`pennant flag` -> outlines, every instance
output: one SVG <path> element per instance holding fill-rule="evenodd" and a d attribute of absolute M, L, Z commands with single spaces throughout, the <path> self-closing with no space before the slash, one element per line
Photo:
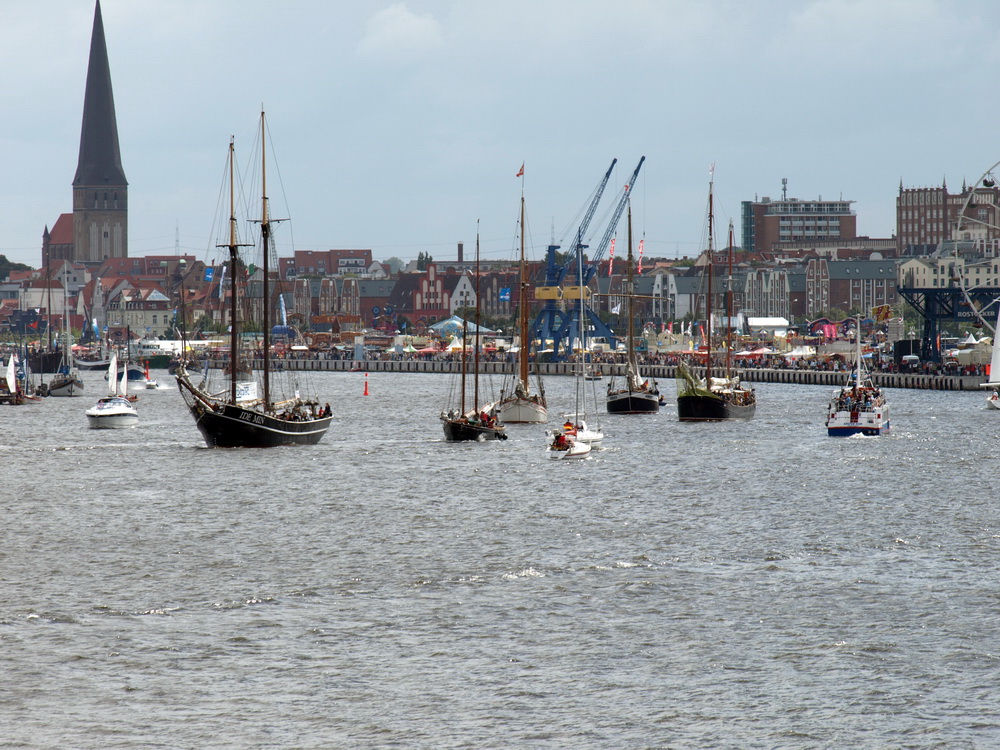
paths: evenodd
<path fill-rule="evenodd" d="M 621 307 L 621 303 L 619 302 L 612 308 L 611 313 L 614 314 L 619 314 Z"/>
<path fill-rule="evenodd" d="M 518 177 L 522 177 L 524 174 L 524 164 L 522 161 L 522 164 L 519 170 L 515 176 Z"/>
<path fill-rule="evenodd" d="M 610 241 L 609 254 L 609 262 L 608 275 L 610 276 L 613 271 L 613 262 L 614 258 L 615 246 L 616 239 L 612 238 Z"/>
<path fill-rule="evenodd" d="M 644 246 L 644 239 L 641 239 L 639 243 L 638 256 L 637 273 L 641 275 L 642 273 L 642 262 Z"/>

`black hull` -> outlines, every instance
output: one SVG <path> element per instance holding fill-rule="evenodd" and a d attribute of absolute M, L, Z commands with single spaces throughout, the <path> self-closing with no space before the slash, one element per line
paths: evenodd
<path fill-rule="evenodd" d="M 744 420 L 753 418 L 755 414 L 756 404 L 740 405 L 729 403 L 721 398 L 702 395 L 678 396 L 678 415 L 680 421 L 715 421 Z"/>
<path fill-rule="evenodd" d="M 608 414 L 635 414 L 658 413 L 660 407 L 658 394 L 647 392 L 634 391 L 630 392 L 611 393 L 607 396 L 606 409 Z"/>
<path fill-rule="evenodd" d="M 258 411 L 228 404 L 219 405 L 219 410 L 210 409 L 197 402 L 191 409 L 198 428 L 209 447 L 233 448 L 274 447 L 288 445 L 310 445 L 319 443 L 329 427 L 332 417 L 326 417 L 303 421 L 295 421 L 280 419 Z"/>
<path fill-rule="evenodd" d="M 458 420 L 442 418 L 442 422 L 446 441 L 451 442 L 460 442 L 494 440 L 506 440 L 507 436 L 503 427 L 490 427 Z"/>

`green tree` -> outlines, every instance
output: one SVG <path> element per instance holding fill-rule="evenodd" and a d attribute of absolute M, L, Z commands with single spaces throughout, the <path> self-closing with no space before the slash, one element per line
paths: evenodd
<path fill-rule="evenodd" d="M 5 255 L 0 254 L 0 280 L 7 280 L 11 271 L 25 271 L 30 270 L 30 266 L 24 264 L 11 262 Z"/>

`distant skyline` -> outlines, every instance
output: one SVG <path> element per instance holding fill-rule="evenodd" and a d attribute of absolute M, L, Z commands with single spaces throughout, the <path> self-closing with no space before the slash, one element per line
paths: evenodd
<path fill-rule="evenodd" d="M 539 260 L 550 240 L 568 245 L 585 203 L 613 158 L 620 160 L 588 239 L 599 240 L 615 193 L 644 154 L 647 158 L 633 196 L 635 231 L 648 256 L 691 256 L 703 247 L 709 163 L 715 162 L 717 231 L 733 218 L 739 235 L 740 201 L 779 196 L 786 177 L 789 198 L 854 200 L 859 235 L 892 236 L 898 187 L 948 186 L 954 192 L 1000 159 L 992 134 L 1000 106 L 993 94 L 1000 69 L 1000 4 L 990 0 L 710 0 L 532 1 L 422 0 L 337 2 L 294 0 L 279 4 L 254 0 L 101 0 L 124 169 L 129 181 L 129 255 L 189 253 L 210 262 L 218 257 L 213 227 L 229 135 L 248 156 L 261 105 L 267 110 L 276 168 L 270 193 L 293 222 L 277 234 L 279 252 L 370 247 L 376 260 L 429 253 L 437 260 L 453 259 L 460 240 L 470 252 L 479 218 L 485 258 L 513 258 L 521 180 L 514 175 L 524 162 L 530 255 Z M 5 1 L 0 59 L 4 75 L 0 252 L 14 262 L 40 264 L 42 230 L 71 209 L 94 1 L 86 0 Z"/>

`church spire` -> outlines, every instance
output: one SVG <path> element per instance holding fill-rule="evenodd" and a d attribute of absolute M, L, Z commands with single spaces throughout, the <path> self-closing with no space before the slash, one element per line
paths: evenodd
<path fill-rule="evenodd" d="M 127 182 L 121 161 L 111 80 L 100 2 L 96 0 L 77 169 L 73 182 L 73 236 L 72 259 L 79 262 L 97 264 L 108 258 L 128 257 L 127 216 Z"/>
<path fill-rule="evenodd" d="M 100 4 L 97 0 L 95 10 L 83 115 L 78 166 L 73 182 L 74 187 L 81 186 L 126 186 L 127 182 L 121 162 L 110 70 Z"/>

